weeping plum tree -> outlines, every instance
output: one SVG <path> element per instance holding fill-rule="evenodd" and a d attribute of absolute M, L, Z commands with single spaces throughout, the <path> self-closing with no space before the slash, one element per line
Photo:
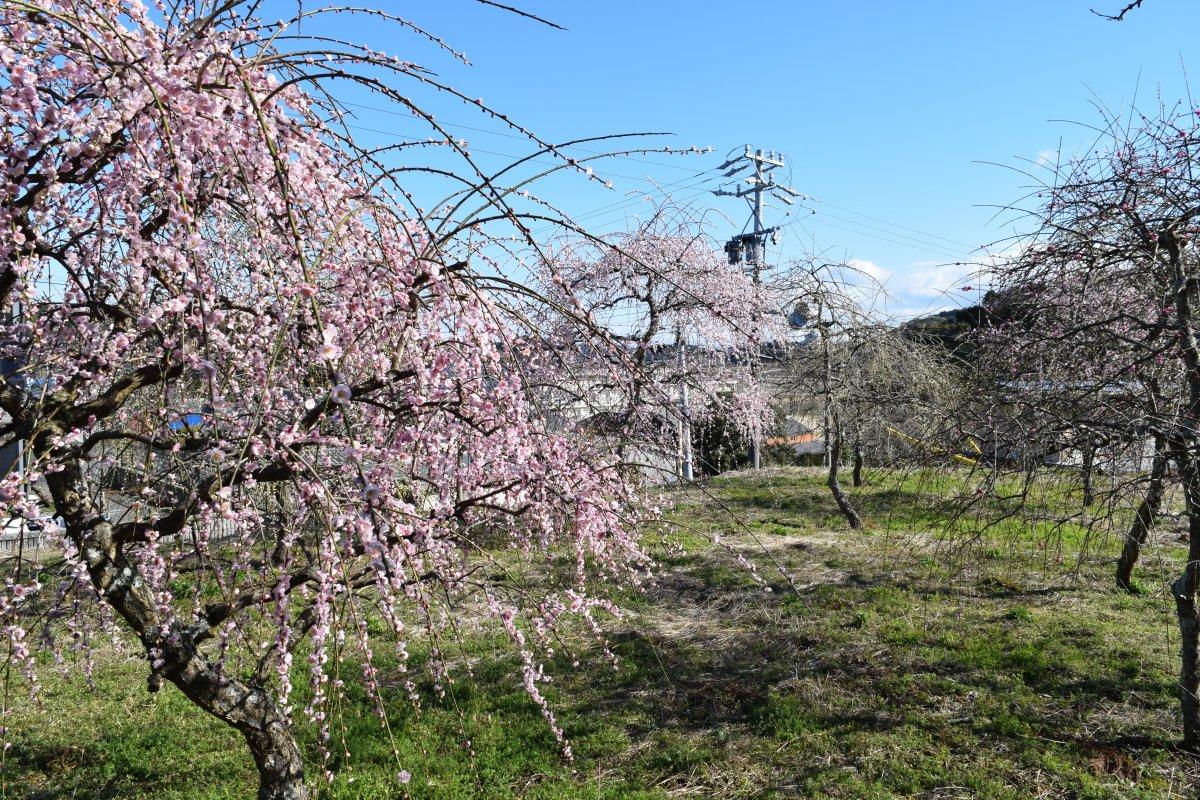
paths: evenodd
<path fill-rule="evenodd" d="M 146 658 L 149 688 L 172 683 L 197 706 L 241 732 L 259 770 L 261 798 L 305 798 L 312 792 L 293 726 L 315 726 L 319 772 L 330 778 L 336 711 L 353 669 L 385 723 L 378 652 L 393 648 L 401 684 L 417 700 L 405 643 L 422 632 L 437 640 L 456 604 L 467 602 L 505 629 L 521 655 L 521 680 L 559 738 L 562 734 L 541 694 L 538 655 L 562 620 L 612 610 L 596 586 L 638 583 L 647 564 L 634 530 L 642 507 L 614 458 L 560 422 L 552 426 L 534 399 L 553 364 L 528 314 L 531 304 L 573 326 L 619 370 L 630 366 L 625 348 L 573 312 L 575 287 L 562 283 L 553 302 L 543 302 L 530 283 L 491 269 L 527 237 L 526 219 L 558 219 L 543 202 L 522 213 L 510 206 L 522 184 L 508 170 L 490 175 L 412 99 L 416 91 L 432 91 L 492 114 L 418 66 L 326 35 L 309 10 L 281 22 L 258 21 L 255 3 L 220 0 L 146 8 L 136 0 L 6 0 L 0 7 L 0 299 L 15 312 L 0 327 L 1 354 L 11 365 L 0 388 L 3 444 L 23 443 L 24 463 L 0 482 L 1 515 L 41 528 L 58 557 L 13 565 L 0 599 L 8 655 L 37 687 L 39 645 L 84 649 L 106 618 L 128 633 Z M 397 104 L 429 125 L 429 138 L 371 149 L 355 146 L 335 98 L 338 80 Z M 521 591 L 482 578 L 483 536 L 536 558 L 566 550 L 579 566 Z M 596 176 L 498 114 L 494 115 L 585 182 Z M 421 212 L 411 183 L 426 185 L 444 177 L 449 195 Z M 368 12 L 441 45 L 441 40 L 383 12 Z M 440 692 L 450 677 L 434 648 L 433 680 Z M 414 154 L 432 146 L 448 154 L 429 166 Z M 396 765 L 403 783 L 421 765 Z M 293 682 L 308 684 L 300 703 Z"/>
<path fill-rule="evenodd" d="M 984 351 L 1000 401 L 1010 413 L 997 412 L 993 420 L 1007 419 L 1010 433 L 1019 419 L 1029 453 L 1048 455 L 1099 433 L 1120 445 L 1111 494 L 1126 493 L 1136 511 L 1117 573 L 1118 584 L 1129 586 L 1133 563 L 1162 502 L 1171 462 L 1182 490 L 1190 537 L 1188 560 L 1172 587 L 1182 638 L 1180 686 L 1185 748 L 1200 751 L 1200 609 L 1197 605 L 1200 576 L 1200 360 L 1196 318 L 1200 303 L 1200 262 L 1195 245 L 1200 229 L 1200 109 L 1161 109 L 1152 116 L 1130 113 L 1128 120 L 1107 117 L 1099 128 L 1103 135 L 1096 149 L 1060 167 L 1040 195 L 1041 203 L 1032 213 L 1039 230 L 997 274 L 998 293 L 1016 310 L 1009 321 L 987 333 L 992 342 Z"/>
<path fill-rule="evenodd" d="M 762 345 L 785 336 L 775 295 L 729 264 L 709 232 L 703 214 L 689 207 L 659 201 L 644 219 L 636 220 L 628 231 L 599 239 L 577 236 L 563 240 L 548 259 L 548 294 L 564 293 L 564 300 L 605 339 L 621 342 L 630 364 L 614 365 L 605 348 L 571 347 L 566 352 L 601 355 L 576 359 L 574 384 L 582 396 L 592 395 L 607 399 L 588 408 L 612 421 L 608 431 L 622 449 L 663 457 L 675 451 L 681 460 L 691 462 L 689 429 L 720 417 L 730 422 L 740 435 L 757 441 L 773 416 L 766 388 L 756 375 Z"/>
<path fill-rule="evenodd" d="M 806 344 L 790 349 L 782 380 L 792 396 L 806 399 L 810 407 L 797 410 L 823 420 L 828 450 L 827 485 L 842 515 L 853 529 L 864 523 L 842 483 L 842 467 L 849 459 L 853 486 L 862 486 L 868 452 L 882 464 L 893 432 L 899 431 L 911 441 L 920 441 L 931 430 L 940 430 L 948 409 L 957 405 L 955 369 L 923 343 L 905 337 L 899 329 L 889 325 L 870 308 L 883 289 L 851 265 L 807 262 L 792 264 L 784 281 L 793 304 L 806 310 L 806 327 L 812 335 Z"/>

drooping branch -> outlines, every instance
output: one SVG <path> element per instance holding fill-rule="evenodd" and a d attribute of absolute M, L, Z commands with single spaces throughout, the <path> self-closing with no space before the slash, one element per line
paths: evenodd
<path fill-rule="evenodd" d="M 1092 13 L 1105 19 L 1111 21 L 1123 21 L 1126 16 L 1143 5 L 1144 0 L 1132 0 L 1115 13 L 1104 13 L 1092 8 Z"/>

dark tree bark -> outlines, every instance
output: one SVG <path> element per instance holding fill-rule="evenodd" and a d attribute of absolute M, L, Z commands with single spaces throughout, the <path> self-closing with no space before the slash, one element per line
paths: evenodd
<path fill-rule="evenodd" d="M 1155 519 L 1160 510 L 1165 490 L 1165 478 L 1167 467 L 1167 454 L 1165 444 L 1161 436 L 1156 436 L 1154 442 L 1154 453 L 1146 492 L 1139 506 L 1129 532 L 1126 536 L 1121 555 L 1117 562 L 1116 575 L 1116 584 L 1119 589 L 1126 591 L 1133 591 L 1132 576 L 1133 569 L 1139 558 Z"/>
<path fill-rule="evenodd" d="M 1092 13 L 1105 19 L 1112 21 L 1122 21 L 1134 10 L 1140 8 L 1143 4 L 1145 0 L 1131 0 L 1114 13 L 1103 13 L 1092 8 Z"/>
<path fill-rule="evenodd" d="M 199 707 L 238 730 L 246 740 L 259 773 L 258 800 L 307 800 L 311 796 L 304 778 L 302 758 L 287 717 L 262 686 L 237 680 L 220 670 L 198 650 L 198 644 L 208 633 L 207 625 L 194 630 L 174 624 L 164 633 L 153 595 L 124 551 L 126 544 L 117 536 L 113 526 L 82 489 L 83 478 L 77 465 L 71 465 L 61 471 L 47 475 L 47 483 L 57 511 L 84 558 L 92 582 L 97 591 L 139 637 L 153 666 L 149 682 L 150 691 L 156 691 L 165 677 Z M 54 431 L 34 441 L 36 453 Z"/>
<path fill-rule="evenodd" d="M 859 529 L 862 524 L 861 518 L 857 511 L 846 496 L 839 482 L 839 472 L 843 445 L 840 424 L 835 413 L 832 419 L 832 433 L 830 445 L 830 459 L 828 475 L 828 486 L 840 510 L 852 529 Z"/>
<path fill-rule="evenodd" d="M 1184 733 L 1183 748 L 1192 752 L 1200 752 L 1200 618 L 1198 614 L 1197 591 L 1200 586 L 1200 467 L 1193 457 L 1200 439 L 1195 421 L 1200 413 L 1200 344 L 1197 340 L 1193 311 L 1198 285 L 1184 269 L 1180 245 L 1173 233 L 1160 237 L 1175 277 L 1173 298 L 1180 351 L 1186 370 L 1188 395 L 1184 418 L 1192 423 L 1179 427 L 1172 432 L 1172 449 L 1182 482 L 1189 530 L 1189 554 L 1183 573 L 1173 585 L 1181 636 L 1181 657 L 1180 690 Z"/>
<path fill-rule="evenodd" d="M 165 651 L 163 672 L 189 699 L 209 713 L 237 729 L 245 738 L 255 762 L 260 778 L 257 800 L 308 800 L 310 794 L 304 778 L 302 758 L 287 717 L 266 691 L 261 688 L 230 679 L 215 668 L 209 660 L 189 646 Z"/>
<path fill-rule="evenodd" d="M 856 436 L 853 447 L 853 458 L 852 483 L 854 487 L 861 487 L 863 483 L 862 473 L 864 465 L 864 458 L 860 439 Z"/>
<path fill-rule="evenodd" d="M 1190 539 L 1188 560 L 1183 573 L 1173 584 L 1181 636 L 1181 657 L 1180 690 L 1184 734 L 1183 748 L 1191 752 L 1200 752 L 1200 649 L 1200 615 L 1197 602 L 1197 590 L 1200 585 L 1200 473 L 1191 458 L 1185 455 L 1179 461 L 1189 524 Z"/>

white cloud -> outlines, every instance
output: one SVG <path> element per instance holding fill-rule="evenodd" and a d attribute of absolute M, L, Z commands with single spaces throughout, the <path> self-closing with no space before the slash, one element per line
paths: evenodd
<path fill-rule="evenodd" d="M 1059 152 L 1054 149 L 1045 149 L 1038 152 L 1035 159 L 1035 164 L 1052 169 L 1056 168 L 1059 158 Z"/>
<path fill-rule="evenodd" d="M 951 264 L 930 266 L 928 262 L 915 264 L 916 269 L 899 274 L 890 287 L 900 295 L 916 298 L 934 298 L 961 294 L 961 290 L 979 270 L 979 266 L 964 264 Z"/>
<path fill-rule="evenodd" d="M 848 266 L 852 267 L 870 278 L 880 284 L 886 283 L 893 274 L 893 272 L 869 260 L 861 259 L 851 259 L 846 262 Z"/>
<path fill-rule="evenodd" d="M 894 323 L 898 323 L 921 317 L 929 316 L 960 307 L 959 306 L 944 304 L 930 304 L 928 305 L 908 305 L 889 308 L 889 319 Z"/>
<path fill-rule="evenodd" d="M 1004 261 L 1008 253 L 983 255 L 973 263 L 951 263 L 929 260 L 917 261 L 892 269 L 883 268 L 876 262 L 864 259 L 852 259 L 845 262 L 855 269 L 843 271 L 843 289 L 863 305 L 873 307 L 895 322 L 928 315 L 955 308 L 962 308 L 981 302 L 991 283 L 991 273 L 997 263 Z M 885 288 L 883 295 L 878 291 L 881 286 Z"/>

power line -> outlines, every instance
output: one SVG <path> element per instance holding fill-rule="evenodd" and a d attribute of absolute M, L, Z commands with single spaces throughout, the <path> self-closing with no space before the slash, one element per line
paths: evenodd
<path fill-rule="evenodd" d="M 620 201 L 571 217 L 571 221 L 580 221 L 600 215 L 601 216 L 625 210 L 630 206 L 642 201 L 645 197 L 636 197 Z M 702 188 L 679 199 L 680 203 L 685 203 L 707 194 L 711 191 L 706 188 Z M 707 179 L 688 186 L 678 187 L 678 191 L 687 191 L 701 186 L 712 179 Z M 667 195 L 671 184 L 665 184 L 659 187 L 659 194 Z"/>
<path fill-rule="evenodd" d="M 935 255 L 946 256 L 946 248 L 931 239 L 970 249 L 972 245 L 967 243 L 833 203 L 813 196 L 795 194 L 804 199 L 888 226 L 883 228 L 815 209 L 810 209 L 827 217 L 858 226 L 853 230 L 822 220 L 822 224 Z M 574 145 L 579 151 L 663 167 L 688 171 L 689 175 L 657 188 L 666 188 L 710 172 L 718 171 L 720 167 L 698 170 L 683 165 L 650 160 L 629 154 L 611 154 Z M 485 129 L 463 124 L 438 121 L 438 124 L 521 141 L 532 141 L 529 137 Z M 348 102 L 344 104 L 393 115 L 418 119 L 419 115 L 362 104 Z M 578 220 L 592 217 L 594 213 L 611 208 L 626 207 L 636 200 L 614 202 L 572 218 Z M 516 160 L 521 156 L 479 148 L 468 148 L 472 151 Z M 605 171 L 608 176 L 655 184 L 653 179 Z M 351 128 L 394 137 L 396 133 L 359 125 L 347 125 Z M 556 164 L 562 162 L 534 159 L 530 162 L 542 165 Z M 856 228 L 867 228 L 889 235 L 884 236 L 868 233 Z M 913 241 L 916 245 L 894 239 L 888 236 Z M 955 252 L 956 256 L 970 256 L 966 253 Z M 913 236 L 899 231 L 908 231 L 919 236 Z M 415 144 L 421 140 L 411 140 Z"/>
<path fill-rule="evenodd" d="M 817 209 L 809 209 L 813 214 L 801 219 L 811 219 L 813 215 L 817 216 L 816 222 L 833 227 L 935 255 L 944 256 L 951 255 L 956 258 L 971 258 L 970 253 L 948 249 L 938 244 L 873 226 Z M 829 221 L 823 218 L 832 218 L 856 227 L 848 228 Z M 872 230 L 879 233 L 871 233 Z"/>
<path fill-rule="evenodd" d="M 887 242 L 942 258 L 946 258 L 955 261 L 963 254 L 951 255 L 944 251 L 937 251 L 911 243 L 898 240 L 877 234 L 841 225 L 818 218 L 814 219 L 811 215 L 786 224 L 782 227 L 789 228 L 806 221 L 812 220 L 820 224 L 835 228 L 859 235 Z M 813 210 L 815 215 L 820 213 Z"/>
<path fill-rule="evenodd" d="M 821 214 L 826 217 L 842 221 L 859 227 L 877 231 L 897 238 L 911 241 L 921 245 L 926 245 L 937 249 L 950 250 L 941 244 L 914 236 L 893 231 L 828 212 L 817 209 L 809 209 L 816 213 Z"/>
<path fill-rule="evenodd" d="M 936 240 L 971 250 L 976 249 L 971 244 L 947 237 L 843 206 L 809 195 L 802 195 L 804 199 L 902 231 L 907 231 L 925 239 Z M 531 141 L 530 136 L 487 129 L 460 123 L 436 120 L 438 125 L 521 141 Z M 684 170 L 696 174 L 701 173 L 683 165 L 652 160 L 629 154 L 615 154 L 610 156 L 672 169 Z M 345 105 L 386 114 L 414 119 L 423 119 L 419 114 L 346 101 Z M 893 231 L 889 231 L 852 220 L 847 220 L 825 211 L 828 216 L 865 227 L 872 228 L 902 238 L 915 238 Z M 571 146 L 579 151 L 603 156 L 604 152 L 578 146 Z M 488 154 L 505 155 L 485 150 L 477 150 Z M 630 178 L 613 173 L 617 177 Z M 636 180 L 648 180 L 644 178 L 632 178 Z M 362 129 L 382 133 L 373 129 Z"/>
<path fill-rule="evenodd" d="M 973 250 L 975 248 L 970 244 L 897 223 L 891 222 L 887 220 L 828 202 L 816 197 L 806 196 L 807 199 L 838 210 L 878 222 L 891 227 L 909 231 L 930 239 L 936 239 Z"/>

